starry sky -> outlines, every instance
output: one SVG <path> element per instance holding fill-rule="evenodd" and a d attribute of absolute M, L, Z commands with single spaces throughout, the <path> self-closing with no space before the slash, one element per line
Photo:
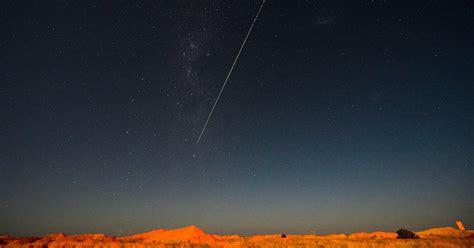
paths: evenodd
<path fill-rule="evenodd" d="M 221 0 L 205 1 L 8 1 L 1 8 L 0 85 L 0 234 L 30 236 L 56 232 L 125 235 L 163 228 L 177 228 L 193 224 L 210 233 L 224 234 L 289 233 L 340 233 L 399 229 L 420 230 L 441 226 L 453 226 L 456 219 L 461 219 L 467 228 L 474 228 L 474 24 L 474 3 L 470 1 L 315 0 L 299 1 L 267 0 L 200 143 L 196 141 L 227 73 L 261 2 Z"/>

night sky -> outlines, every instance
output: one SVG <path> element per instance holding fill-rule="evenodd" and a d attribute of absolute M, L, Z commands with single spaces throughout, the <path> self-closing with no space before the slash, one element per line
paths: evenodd
<path fill-rule="evenodd" d="M 261 1 L 146 1 L 129 1 L 4 1 L 1 8 L 0 75 L 0 235 L 43 235 L 54 232 L 125 235 L 163 228 L 171 229 L 193 224 L 210 233 L 226 234 L 287 233 L 341 233 L 378 230 L 395 231 L 401 227 L 416 231 L 441 226 L 453 226 L 456 219 L 462 220 L 468 229 L 474 226 L 474 1 L 415 1 L 370 0 L 366 1 L 295 1 L 267 0 L 203 136 L 200 143 L 196 141 L 228 71 L 260 5 Z"/>

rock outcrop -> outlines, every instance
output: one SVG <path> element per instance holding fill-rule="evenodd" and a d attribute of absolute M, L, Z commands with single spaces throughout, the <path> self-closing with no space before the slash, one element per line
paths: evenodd
<path fill-rule="evenodd" d="M 160 229 L 144 233 L 123 237 L 116 238 L 101 234 L 68 235 L 61 233 L 52 234 L 42 237 L 22 237 L 0 236 L 0 248 L 15 247 L 52 247 L 64 248 L 73 247 L 77 248 L 84 247 L 113 247 L 117 248 L 124 247 L 129 248 L 150 247 L 362 247 L 430 247 L 434 246 L 443 247 L 474 247 L 474 231 L 467 230 L 462 232 L 450 227 L 432 229 L 415 233 L 402 229 L 398 230 L 397 233 L 383 232 L 361 232 L 348 235 L 342 234 L 316 235 L 285 235 L 281 234 L 248 236 L 228 235 L 216 235 L 208 234 L 195 226 L 171 230 Z"/>
<path fill-rule="evenodd" d="M 171 230 L 166 230 L 162 229 L 156 230 L 149 232 L 121 238 L 120 239 L 124 241 L 138 241 L 146 243 L 159 242 L 169 243 L 176 242 L 201 243 L 213 243 L 218 240 L 214 235 L 210 235 L 206 233 L 197 227 L 193 225 L 187 227 Z"/>
<path fill-rule="evenodd" d="M 401 229 L 397 230 L 397 235 L 398 233 L 397 239 L 417 239 L 420 237 L 415 234 L 415 233 L 405 229 Z"/>
<path fill-rule="evenodd" d="M 459 238 L 469 236 L 470 231 L 461 231 L 457 229 L 450 227 L 443 227 L 439 228 L 435 228 L 423 231 L 417 232 L 416 234 L 421 238 Z"/>

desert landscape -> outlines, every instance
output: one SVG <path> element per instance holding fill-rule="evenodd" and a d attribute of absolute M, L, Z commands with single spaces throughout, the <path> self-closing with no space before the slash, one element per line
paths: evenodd
<path fill-rule="evenodd" d="M 451 1 L 343 0 L 124 0 L 118 1 L 74 0 L 22 1 L 2 1 L 0 16 L 2 35 L 0 45 L 0 248 L 163 247 L 333 247 L 356 248 L 400 247 L 474 247 L 474 0 Z"/>
<path fill-rule="evenodd" d="M 121 237 L 108 236 L 100 234 L 67 235 L 63 233 L 56 233 L 41 237 L 22 237 L 0 236 L 0 247 L 108 247 L 474 247 L 474 230 L 461 231 L 451 227 L 434 228 L 423 231 L 416 232 L 416 238 L 401 238 L 396 232 L 362 232 L 350 234 L 341 234 L 319 235 L 314 234 L 302 235 L 281 234 L 246 236 L 232 235 L 218 235 L 208 234 L 196 226 L 190 226 L 172 230 L 159 229 L 144 233 Z"/>

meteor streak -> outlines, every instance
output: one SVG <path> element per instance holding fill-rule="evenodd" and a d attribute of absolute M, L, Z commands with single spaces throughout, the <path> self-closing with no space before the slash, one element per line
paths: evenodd
<path fill-rule="evenodd" d="M 258 17 L 264 5 L 265 1 L 266 0 L 263 0 L 257 13 L 252 23 L 238 52 L 228 73 L 223 83 L 219 93 L 208 116 L 199 136 L 196 143 L 199 144 L 200 141 L 204 132 L 213 113 L 216 106 L 225 87 L 237 61 L 244 47 Z"/>

